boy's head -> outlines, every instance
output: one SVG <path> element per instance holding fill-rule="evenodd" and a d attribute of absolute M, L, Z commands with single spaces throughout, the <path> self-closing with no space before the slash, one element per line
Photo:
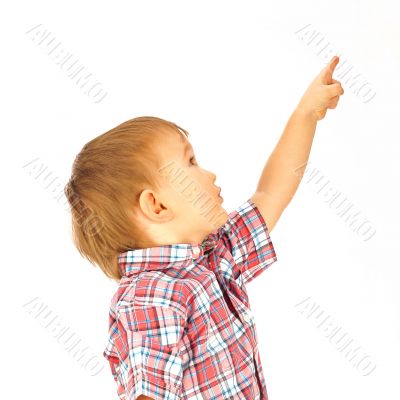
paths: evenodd
<path fill-rule="evenodd" d="M 72 169 L 71 177 L 64 190 L 71 208 L 73 241 L 80 253 L 92 263 L 98 265 L 108 277 L 118 281 L 121 277 L 117 260 L 119 254 L 129 249 L 137 249 L 177 243 L 199 244 L 210 233 L 226 222 L 228 215 L 222 207 L 223 200 L 219 195 L 219 188 L 215 184 L 216 175 L 202 168 L 197 162 L 193 149 L 188 139 L 189 133 L 172 122 L 150 116 L 135 118 L 127 121 L 88 142 L 76 156 Z"/>

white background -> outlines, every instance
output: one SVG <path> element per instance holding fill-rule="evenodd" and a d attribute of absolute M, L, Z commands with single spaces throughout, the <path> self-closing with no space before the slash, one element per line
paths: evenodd
<path fill-rule="evenodd" d="M 224 1 L 66 1 L 58 2 L 43 1 L 1 2 L 1 28 L 2 168 L 2 338 L 3 382 L 0 397 L 15 399 L 117 399 L 116 388 L 106 360 L 101 357 L 107 340 L 109 302 L 117 286 L 78 254 L 71 241 L 69 212 L 64 201 L 55 200 L 69 177 L 73 159 L 86 142 L 128 119 L 147 114 L 171 120 L 189 131 L 198 162 L 217 175 L 216 185 L 221 186 L 225 209 L 230 212 L 253 194 L 263 167 L 280 136 L 289 117 L 307 86 L 335 53 L 361 74 L 376 95 L 367 103 L 335 71 L 334 78 L 341 80 L 345 92 L 335 110 L 330 110 L 318 125 L 309 161 L 376 231 L 368 241 L 355 232 L 312 184 L 303 180 L 296 194 L 270 234 L 279 260 L 247 286 L 256 323 L 262 362 L 270 400 L 399 399 L 400 328 L 399 261 L 399 105 L 400 36 L 398 4 L 393 1 L 304 1 L 300 2 Z M 107 94 L 103 101 L 94 103 L 27 32 L 40 24 L 100 82 Z M 377 368 L 366 376 L 326 336 L 314 318 L 301 313 L 297 304 L 308 298 L 338 325 Z M 74 333 L 97 359 L 99 374 L 81 366 L 46 326 L 55 316 Z M 296 33 L 309 24 L 329 46 L 321 53 Z M 51 175 L 46 181 L 35 177 L 26 165 L 37 158 Z M 33 301 L 46 307 L 48 318 L 27 312 Z"/>

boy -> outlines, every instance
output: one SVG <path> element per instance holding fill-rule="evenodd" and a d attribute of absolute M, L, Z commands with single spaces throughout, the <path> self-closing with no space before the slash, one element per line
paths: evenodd
<path fill-rule="evenodd" d="M 257 345 L 258 339 L 246 289 L 247 284 L 277 260 L 270 233 L 298 187 L 308 158 L 317 121 L 324 118 L 327 108 L 335 108 L 343 91 L 341 83 L 331 78 L 339 59 L 336 55 L 311 83 L 289 120 L 282 136 L 264 168 L 255 193 L 228 215 L 221 205 L 223 200 L 215 183 L 216 176 L 198 165 L 186 131 L 174 123 L 154 117 L 140 117 L 126 122 L 87 143 L 75 159 L 71 179 L 64 189 L 71 206 L 74 242 L 81 254 L 119 284 L 111 302 L 109 316 L 109 339 L 103 355 L 109 362 L 120 399 L 132 400 L 137 399 L 171 400 L 182 399 L 232 399 L 267 400 L 268 396 Z"/>

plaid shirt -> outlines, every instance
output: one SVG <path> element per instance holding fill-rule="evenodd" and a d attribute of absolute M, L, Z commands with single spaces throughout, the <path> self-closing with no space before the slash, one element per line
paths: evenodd
<path fill-rule="evenodd" d="M 118 288 L 111 301 L 109 317 L 109 340 L 103 354 L 110 364 L 112 374 L 116 382 L 119 399 L 134 400 L 142 394 L 157 400 L 198 399 L 268 400 L 268 396 L 259 353 L 256 329 L 245 285 L 274 263 L 277 259 L 266 224 L 259 210 L 252 200 L 248 200 L 230 213 L 226 223 L 212 233 L 200 244 L 174 244 L 142 249 L 129 250 L 120 254 L 118 260 L 122 275 Z"/>

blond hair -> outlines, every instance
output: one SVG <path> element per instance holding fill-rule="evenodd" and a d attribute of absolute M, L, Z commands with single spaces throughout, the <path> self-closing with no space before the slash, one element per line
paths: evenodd
<path fill-rule="evenodd" d="M 149 116 L 142 116 L 127 121 L 86 143 L 76 157 L 73 163 L 71 177 L 63 190 L 70 206 L 72 221 L 72 240 L 81 255 L 103 271 L 106 276 L 116 281 L 121 280 L 121 273 L 118 264 L 118 255 L 126 250 L 142 248 L 143 230 L 137 225 L 132 217 L 133 211 L 138 205 L 140 193 L 147 188 L 158 189 L 161 184 L 161 179 L 157 173 L 159 166 L 159 156 L 154 148 L 161 135 L 174 131 L 183 139 L 182 133 L 188 137 L 189 133 L 174 123 L 160 118 Z"/>

